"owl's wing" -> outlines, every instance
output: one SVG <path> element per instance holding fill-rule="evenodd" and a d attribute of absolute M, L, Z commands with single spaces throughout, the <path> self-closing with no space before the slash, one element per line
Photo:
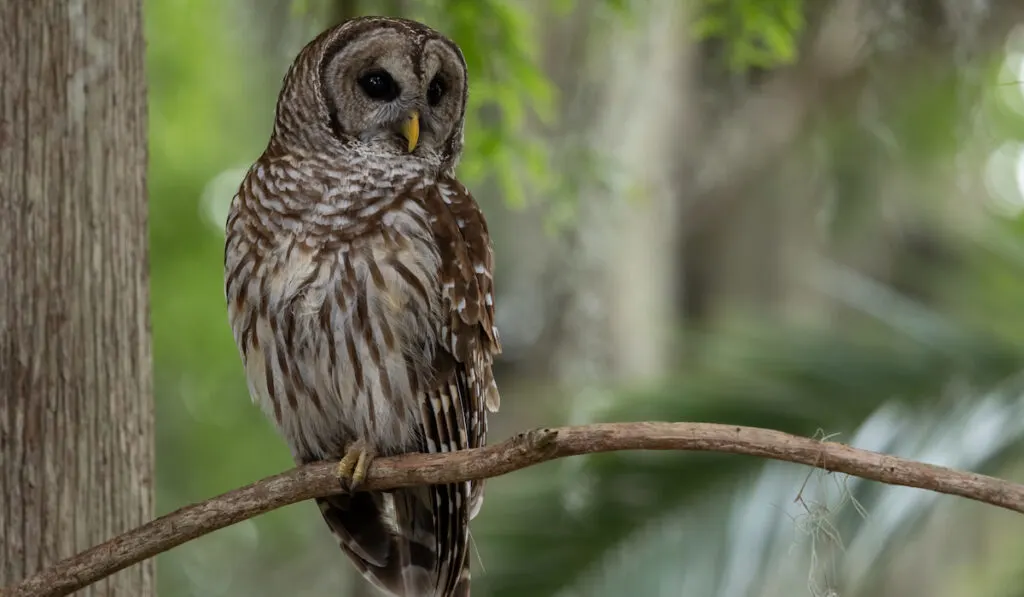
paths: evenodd
<path fill-rule="evenodd" d="M 444 179 L 438 185 L 433 200 L 441 203 L 432 213 L 444 214 L 433 223 L 441 257 L 442 307 L 447 318 L 441 334 L 445 351 L 454 359 L 454 375 L 459 381 L 460 415 L 464 418 L 456 428 L 460 434 L 458 448 L 475 448 L 485 445 L 487 429 L 487 412 L 496 412 L 500 405 L 500 397 L 492 372 L 493 357 L 502 351 L 494 315 L 493 274 L 494 262 L 493 251 L 485 218 L 468 190 L 455 179 Z M 471 517 L 479 510 L 482 494 L 477 494 L 470 507 Z M 482 491 L 483 481 L 469 483 L 476 491 Z"/>
<path fill-rule="evenodd" d="M 441 346 L 437 347 L 434 369 L 435 384 L 422 405 L 422 421 L 429 452 L 444 452 L 483 446 L 486 440 L 488 411 L 497 411 L 500 401 L 492 370 L 493 357 L 500 352 L 500 342 L 494 320 L 493 275 L 493 253 L 484 216 L 466 188 L 453 179 L 445 179 L 427 193 L 426 199 L 441 260 L 442 311 Z M 469 595 L 468 525 L 482 505 L 483 481 L 474 481 L 434 488 L 436 534 L 440 553 L 449 554 L 446 567 L 440 568 L 440 587 L 444 587 L 443 595 Z"/>

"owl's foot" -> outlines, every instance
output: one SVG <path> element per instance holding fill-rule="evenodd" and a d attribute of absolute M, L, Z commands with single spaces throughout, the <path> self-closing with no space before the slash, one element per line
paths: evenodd
<path fill-rule="evenodd" d="M 346 493 L 355 493 L 365 480 L 368 469 L 376 455 L 364 440 L 357 440 L 348 447 L 345 455 L 338 464 L 337 473 L 342 487 Z"/>

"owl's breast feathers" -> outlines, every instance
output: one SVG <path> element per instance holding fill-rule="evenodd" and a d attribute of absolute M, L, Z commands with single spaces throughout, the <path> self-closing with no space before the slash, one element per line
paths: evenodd
<path fill-rule="evenodd" d="M 365 439 L 378 453 L 443 452 L 485 445 L 488 411 L 496 411 L 500 400 L 492 372 L 493 357 L 501 351 L 494 318 L 493 255 L 485 219 L 469 192 L 454 178 L 415 176 L 415 171 L 358 169 L 350 176 L 294 164 L 257 163 L 250 171 L 232 204 L 227 223 L 225 282 L 231 324 L 245 367 L 251 394 L 274 421 L 299 461 L 339 458 L 350 441 Z M 483 499 L 483 481 L 396 493 L 396 523 L 408 542 L 427 546 L 432 556 L 394 555 L 404 549 L 360 539 L 352 521 L 342 521 L 346 511 L 324 501 L 325 516 L 349 553 L 369 577 L 388 587 L 401 575 L 405 586 L 434 585 L 444 596 L 468 582 L 468 520 L 477 514 Z M 427 580 L 409 580 L 414 569 L 427 570 Z M 380 536 L 384 528 L 375 526 L 366 536 Z M 433 514 L 427 519 L 418 514 L 425 505 Z M 366 513 L 382 511 L 378 505 L 368 504 Z M 389 572 L 397 560 L 403 572 Z"/>
<path fill-rule="evenodd" d="M 306 420 L 342 419 L 345 434 L 376 437 L 386 453 L 410 449 L 409 417 L 419 415 L 422 390 L 447 382 L 458 368 L 467 378 L 467 413 L 483 433 L 482 406 L 494 412 L 500 404 L 491 371 L 492 356 L 500 352 L 500 340 L 494 323 L 493 254 L 484 217 L 466 188 L 453 178 L 432 179 L 407 173 L 325 177 L 312 167 L 259 163 L 251 169 L 230 209 L 225 264 L 229 314 L 254 395 L 296 447 L 318 457 L 335 456 L 326 444 L 341 438 L 338 430 L 317 428 Z M 446 438 L 449 450 L 478 444 L 477 434 L 467 430 L 467 437 Z M 416 433 L 428 442 L 440 439 Z"/>

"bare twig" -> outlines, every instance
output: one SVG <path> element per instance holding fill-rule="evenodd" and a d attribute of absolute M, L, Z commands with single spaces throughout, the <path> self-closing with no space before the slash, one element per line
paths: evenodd
<path fill-rule="evenodd" d="M 364 488 L 376 490 L 495 477 L 560 457 L 623 450 L 678 450 L 735 453 L 797 463 L 895 485 L 914 487 L 958 496 L 1024 513 L 1024 485 L 983 475 L 960 471 L 766 429 L 718 424 L 641 422 L 541 429 L 520 434 L 504 442 L 483 448 L 436 455 L 421 454 L 375 460 Z M 210 532 L 296 502 L 340 492 L 333 463 L 322 463 L 302 466 L 168 514 L 63 561 L 0 593 L 4 597 L 35 597 L 67 595 L 127 567 Z"/>

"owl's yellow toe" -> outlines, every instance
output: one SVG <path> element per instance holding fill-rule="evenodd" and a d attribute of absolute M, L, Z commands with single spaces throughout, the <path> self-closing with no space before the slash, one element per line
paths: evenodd
<path fill-rule="evenodd" d="M 343 488 L 349 493 L 357 491 L 366 478 L 369 467 L 376 455 L 364 440 L 358 440 L 349 446 L 345 455 L 338 464 L 337 473 Z"/>

